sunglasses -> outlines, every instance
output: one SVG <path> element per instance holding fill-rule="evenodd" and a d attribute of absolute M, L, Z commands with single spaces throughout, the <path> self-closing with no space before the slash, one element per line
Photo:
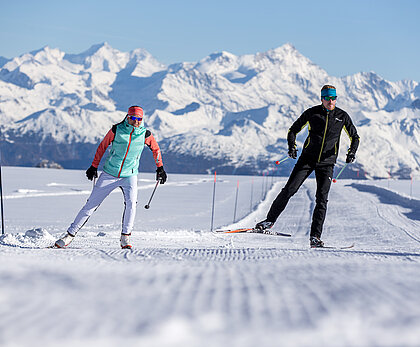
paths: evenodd
<path fill-rule="evenodd" d="M 142 121 L 142 117 L 140 117 L 130 116 L 130 119 L 134 121 L 140 121 L 141 122 Z"/>
<path fill-rule="evenodd" d="M 325 96 L 321 98 L 327 101 L 331 100 L 333 101 L 337 99 L 337 96 Z"/>

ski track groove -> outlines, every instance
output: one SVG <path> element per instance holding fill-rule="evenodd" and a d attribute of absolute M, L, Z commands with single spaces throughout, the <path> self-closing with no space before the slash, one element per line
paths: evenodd
<path fill-rule="evenodd" d="M 121 308 L 115 312 L 115 318 L 105 327 L 96 324 L 94 317 L 101 303 L 90 303 L 91 294 L 68 307 L 57 307 L 57 296 L 64 296 L 76 290 L 84 291 L 84 284 L 81 278 L 65 275 L 60 280 L 45 270 L 42 278 L 30 278 L 24 279 L 34 284 L 34 294 L 40 294 L 47 286 L 47 282 L 57 283 L 68 282 L 68 290 L 52 292 L 52 301 L 30 301 L 32 293 L 17 293 L 14 303 L 1 310 L 8 318 L 9 325 L 7 334 L 20 334 L 27 337 L 35 337 L 39 328 L 51 329 L 52 336 L 63 334 L 75 337 L 86 334 L 101 335 L 118 323 L 124 325 L 120 330 L 129 334 L 138 327 L 145 330 L 172 316 L 184 316 L 193 319 L 203 312 L 222 312 L 225 322 L 234 331 L 248 328 L 259 329 L 272 325 L 281 326 L 280 331 L 293 328 L 314 329 L 324 317 L 336 314 L 336 310 L 356 309 L 367 314 L 372 306 L 382 309 L 385 302 L 387 308 L 407 320 L 416 320 L 416 314 L 420 314 L 420 308 L 414 309 L 409 302 L 417 300 L 413 285 L 405 285 L 400 282 L 406 277 L 397 275 L 399 267 L 394 268 L 386 286 L 376 280 L 375 269 L 366 269 L 362 263 L 352 263 L 347 259 L 340 259 L 345 266 L 332 262 L 312 263 L 314 258 L 322 258 L 319 253 L 309 251 L 297 253 L 307 264 L 306 268 L 296 266 L 292 263 L 275 265 L 285 251 L 269 249 L 220 250 L 194 249 L 169 249 L 162 251 L 167 257 L 164 267 L 144 255 L 162 254 L 152 248 L 140 251 L 112 250 L 104 255 L 108 262 L 115 263 L 114 259 L 134 265 L 145 262 L 149 264 L 138 271 L 136 266 L 127 267 L 129 277 L 117 275 L 115 284 L 108 284 L 101 290 L 102 282 L 93 285 L 92 291 L 105 294 L 104 303 L 108 292 L 122 286 L 147 287 L 149 294 L 133 293 L 121 298 Z M 78 326 L 68 331 L 57 322 L 65 325 L 74 310 L 82 309 L 91 323 L 84 326 Z M 178 258 L 179 254 L 191 256 L 187 260 L 196 259 L 195 265 L 183 269 L 171 261 Z M 12 307 L 19 302 L 21 297 L 27 297 L 29 302 L 16 312 Z M 128 301 L 137 309 L 131 313 L 124 313 Z M 90 250 L 84 253 L 93 256 L 105 253 L 98 250 Z M 82 250 L 68 250 L 78 256 L 83 256 Z M 362 270 L 362 277 L 351 279 Z M 255 252 L 263 253 L 264 257 L 256 257 Z M 342 277 L 341 271 L 345 271 L 350 275 Z M 335 282 L 327 281 L 330 277 L 337 278 Z M 371 260 L 377 263 L 377 254 Z M 146 318 L 141 312 L 150 312 Z M 21 332 L 21 326 L 30 328 Z M 379 255 L 386 260 L 388 256 Z M 409 264 L 403 257 L 402 262 Z M 335 252 L 328 252 L 334 257 Z M 99 273 L 96 278 L 102 278 Z M 420 280 L 415 281 L 420 286 Z M 10 286 L 16 285 L 8 282 Z"/>
<path fill-rule="evenodd" d="M 293 252 L 293 259 L 309 260 L 316 258 L 324 258 L 322 259 L 334 258 L 340 260 L 343 254 L 347 254 L 347 258 L 356 257 L 361 254 L 365 257 L 381 261 L 385 261 L 391 257 L 397 257 L 406 261 L 419 261 L 420 253 L 415 252 L 391 252 L 348 249 L 310 249 L 309 247 L 301 248 L 286 248 L 282 249 L 272 248 L 247 248 L 243 249 L 207 248 L 184 249 L 164 248 L 160 249 L 152 248 L 124 250 L 84 249 L 70 247 L 64 250 L 55 249 L 57 256 L 80 258 L 90 258 L 97 259 L 98 254 L 102 261 L 111 262 L 146 263 L 167 262 L 169 263 L 175 260 L 177 262 L 189 261 L 209 263 L 216 262 L 228 263 L 233 262 L 235 263 L 243 261 L 260 261 L 285 260 L 292 259 L 290 253 Z M 44 254 L 52 250 L 37 249 L 33 249 Z"/>

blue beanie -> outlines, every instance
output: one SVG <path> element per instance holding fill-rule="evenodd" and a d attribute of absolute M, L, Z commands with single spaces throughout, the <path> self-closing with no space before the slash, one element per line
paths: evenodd
<path fill-rule="evenodd" d="M 329 88 L 327 89 L 321 90 L 321 97 L 333 96 L 337 96 L 336 93 L 336 89 Z"/>

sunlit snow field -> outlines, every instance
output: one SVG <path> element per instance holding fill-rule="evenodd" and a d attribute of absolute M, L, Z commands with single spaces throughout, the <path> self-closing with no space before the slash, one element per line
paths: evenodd
<path fill-rule="evenodd" d="M 332 185 L 323 239 L 327 245 L 346 245 L 354 243 L 356 247 L 346 250 L 310 250 L 308 236 L 315 199 L 315 182 L 310 178 L 292 199 L 273 229 L 293 234 L 291 238 L 253 234 L 224 235 L 210 232 L 214 177 L 210 175 L 169 175 L 168 182 L 157 189 L 149 210 L 144 209 L 155 183 L 153 174 L 139 174 L 139 198 L 136 221 L 132 238 L 133 250 L 120 250 L 119 238 L 123 201 L 121 192 L 117 190 L 106 199 L 67 249 L 47 249 L 64 232 L 86 200 L 92 188 L 83 171 L 2 167 L 6 234 L 0 237 L 0 346 L 325 346 L 420 346 L 420 181 L 362 181 L 340 180 Z M 271 203 L 284 184 L 285 178 L 238 176 L 217 176 L 214 222 L 215 228 L 241 226 L 248 227 L 263 219 Z M 238 180 L 239 192 L 235 224 L 233 218 Z"/>

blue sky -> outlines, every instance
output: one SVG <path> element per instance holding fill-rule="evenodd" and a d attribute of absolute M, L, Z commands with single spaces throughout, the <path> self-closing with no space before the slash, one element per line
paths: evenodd
<path fill-rule="evenodd" d="M 136 48 L 144 48 L 162 63 L 169 64 L 184 61 L 197 61 L 214 52 L 227 51 L 237 55 L 258 53 L 290 43 L 304 55 L 331 75 L 339 77 L 363 71 L 374 71 L 386 79 L 393 81 L 404 79 L 420 80 L 420 26 L 419 21 L 420 1 L 414 0 L 384 1 L 354 0 L 317 1 L 247 0 L 238 1 L 162 0 L 135 1 L 131 0 L 74 0 L 70 1 L 48 0 L 27 1 L 19 0 L 0 0 L 0 56 L 11 58 L 47 46 L 58 48 L 67 53 L 81 53 L 94 44 L 104 42 L 121 51 L 130 51 Z"/>

